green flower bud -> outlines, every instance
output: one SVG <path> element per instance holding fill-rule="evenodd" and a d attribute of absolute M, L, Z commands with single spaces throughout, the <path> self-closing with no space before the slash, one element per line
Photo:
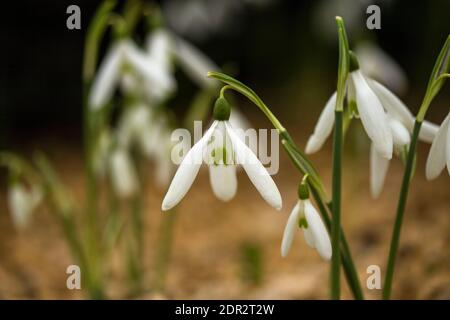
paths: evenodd
<path fill-rule="evenodd" d="M 216 101 L 214 107 L 213 115 L 216 120 L 224 121 L 229 120 L 231 111 L 231 108 L 228 102 L 225 98 L 221 97 L 219 97 Z"/>

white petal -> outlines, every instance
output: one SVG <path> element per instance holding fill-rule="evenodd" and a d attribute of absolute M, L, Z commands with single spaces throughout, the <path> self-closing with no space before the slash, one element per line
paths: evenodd
<path fill-rule="evenodd" d="M 311 230 L 311 228 L 303 228 L 303 232 L 305 240 L 308 246 L 314 249 L 315 249 L 315 239 L 313 234 Z"/>
<path fill-rule="evenodd" d="M 31 190 L 27 190 L 22 184 L 18 183 L 12 186 L 8 192 L 8 203 L 9 209 L 12 215 L 12 220 L 16 228 L 23 229 L 29 223 L 30 217 L 32 213 L 39 203 L 42 198 L 42 192 L 36 188 Z"/>
<path fill-rule="evenodd" d="M 205 134 L 189 151 L 184 158 L 179 167 L 169 187 L 162 204 L 162 210 L 165 211 L 170 209 L 177 205 L 187 193 L 196 177 L 200 168 L 202 161 L 204 150 L 210 137 L 213 133 L 219 121 L 215 121 Z"/>
<path fill-rule="evenodd" d="M 93 81 L 89 97 L 89 105 L 93 110 L 97 110 L 104 106 L 111 98 L 114 92 L 114 90 L 119 80 L 119 77 L 123 60 L 123 43 L 114 43 L 111 47 L 102 62 Z"/>
<path fill-rule="evenodd" d="M 428 143 L 432 143 L 439 129 L 439 126 L 435 124 L 425 120 L 422 124 L 421 129 L 419 133 L 419 139 L 423 141 Z"/>
<path fill-rule="evenodd" d="M 388 123 L 386 114 L 381 103 L 372 89 L 370 88 L 362 74 L 361 71 L 353 71 L 351 74 L 356 90 L 356 97 L 359 114 L 363 125 L 369 137 L 374 143 L 379 153 L 384 157 L 388 159 L 392 159 L 393 144 L 392 135 Z"/>
<path fill-rule="evenodd" d="M 450 113 L 445 119 L 441 125 L 435 137 L 431 146 L 426 165 L 426 177 L 429 181 L 435 178 L 441 173 L 445 166 L 446 162 L 446 144 L 448 143 L 447 139 L 449 123 L 450 123 Z"/>
<path fill-rule="evenodd" d="M 397 96 L 384 86 L 375 80 L 367 79 L 367 82 L 372 89 L 375 93 L 388 113 L 403 123 L 407 128 L 411 133 L 414 125 L 414 117 L 408 108 Z"/>
<path fill-rule="evenodd" d="M 282 201 L 280 193 L 272 178 L 253 152 L 245 144 L 238 136 L 231 127 L 229 123 L 225 121 L 226 128 L 234 149 L 237 163 L 241 164 L 248 175 L 251 181 L 264 199 L 272 206 L 279 211 L 282 206 Z"/>
<path fill-rule="evenodd" d="M 112 184 L 116 193 L 121 197 L 126 198 L 131 196 L 137 192 L 139 187 L 139 184 L 137 175 L 131 159 L 129 155 L 127 150 L 119 147 L 112 153 L 110 161 L 111 171 L 111 176 Z"/>
<path fill-rule="evenodd" d="M 298 201 L 294 207 L 289 217 L 284 230 L 282 242 L 281 247 L 281 256 L 286 257 L 289 252 L 290 248 L 291 248 L 295 233 L 298 227 L 299 217 L 300 219 L 300 214 L 303 210 L 304 205 L 302 201 Z"/>
<path fill-rule="evenodd" d="M 322 221 L 318 213 L 309 200 L 305 200 L 304 203 L 305 207 L 304 212 L 306 220 L 308 224 L 308 228 L 310 229 L 312 234 L 314 238 L 314 245 L 319 254 L 322 258 L 326 260 L 330 260 L 332 253 L 332 249 L 330 239 L 327 231 L 325 226 Z"/>
<path fill-rule="evenodd" d="M 162 90 L 167 91 L 171 91 L 175 89 L 175 82 L 171 74 L 165 69 L 156 61 L 151 57 L 142 52 L 130 41 L 125 43 L 124 50 L 127 60 L 134 68 L 136 72 L 140 73 L 152 86 L 158 86 Z"/>
<path fill-rule="evenodd" d="M 175 49 L 174 54 L 187 75 L 191 77 L 193 81 L 197 82 L 199 86 L 207 88 L 214 86 L 216 82 L 212 80 L 207 78 L 207 71 L 217 71 L 221 69 L 217 66 L 214 62 L 201 52 L 197 48 L 185 41 L 179 37 L 175 37 Z"/>
<path fill-rule="evenodd" d="M 210 177 L 210 181 L 214 194 L 221 200 L 225 202 L 231 200 L 235 196 L 237 189 L 236 167 L 233 165 L 228 165 L 220 164 L 216 165 L 212 164 L 209 167 Z"/>
<path fill-rule="evenodd" d="M 394 146 L 399 149 L 410 143 L 411 139 L 410 133 L 409 132 L 407 128 L 399 121 L 389 116 L 388 117 L 389 125 L 391 129 L 393 140 Z"/>
<path fill-rule="evenodd" d="M 370 181 L 371 193 L 373 198 L 378 198 L 382 190 L 389 165 L 390 162 L 391 161 L 379 155 L 372 142 L 371 144 L 370 153 Z"/>
<path fill-rule="evenodd" d="M 320 149 L 328 137 L 331 133 L 333 128 L 335 117 L 336 91 L 330 98 L 327 102 L 320 116 L 313 133 L 310 137 L 307 143 L 305 152 L 308 154 L 314 153 Z"/>
<path fill-rule="evenodd" d="M 172 49 L 172 40 L 169 32 L 162 28 L 158 28 L 158 29 L 150 33 L 151 34 L 147 37 L 146 44 L 146 50 L 150 57 L 164 68 L 166 69 L 170 69 L 170 64 Z"/>

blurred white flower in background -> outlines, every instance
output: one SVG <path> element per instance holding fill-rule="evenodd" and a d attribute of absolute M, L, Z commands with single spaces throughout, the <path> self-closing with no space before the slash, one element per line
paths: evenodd
<path fill-rule="evenodd" d="M 182 0 L 169 0 L 164 3 L 163 10 L 165 17 L 169 25 L 178 33 L 198 41 L 203 40 L 215 34 L 225 33 L 231 30 L 239 30 L 239 23 L 241 19 L 241 14 L 244 10 L 246 5 L 261 8 L 275 1 L 273 0 Z"/>
<path fill-rule="evenodd" d="M 30 220 L 32 214 L 42 200 L 43 196 L 42 190 L 38 186 L 33 186 L 30 188 L 25 187 L 22 183 L 18 182 L 14 182 L 8 191 L 8 203 L 9 209 L 12 215 L 12 221 L 16 228 L 20 230 L 26 227 Z"/>
<path fill-rule="evenodd" d="M 120 146 L 118 146 L 112 153 L 110 157 L 110 176 L 113 187 L 117 195 L 123 198 L 128 198 L 136 194 L 139 189 L 139 181 L 137 176 L 136 171 L 129 153 L 127 150 Z"/>
<path fill-rule="evenodd" d="M 450 112 L 440 126 L 432 143 L 427 160 L 426 167 L 426 176 L 429 181 L 436 178 L 439 176 L 446 166 L 450 176 Z"/>
<path fill-rule="evenodd" d="M 113 44 L 109 49 L 98 70 L 93 82 L 89 98 L 89 105 L 94 110 L 98 110 L 107 104 L 111 99 L 123 75 L 130 72 L 139 79 L 145 81 L 146 85 L 158 85 L 159 89 L 165 92 L 169 92 L 175 89 L 175 84 L 173 76 L 169 73 L 156 61 L 147 55 L 141 50 L 129 39 L 124 39 Z"/>
<path fill-rule="evenodd" d="M 368 76 L 381 82 L 398 93 L 403 93 L 407 90 L 408 82 L 406 75 L 404 71 L 397 62 L 378 46 L 373 43 L 365 41 L 358 44 L 355 48 L 355 53 L 359 60 L 362 71 Z"/>

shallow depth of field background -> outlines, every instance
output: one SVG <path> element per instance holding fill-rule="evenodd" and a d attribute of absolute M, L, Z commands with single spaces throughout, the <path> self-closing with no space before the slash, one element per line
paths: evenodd
<path fill-rule="evenodd" d="M 414 113 L 418 109 L 435 59 L 450 30 L 450 3 L 445 0 L 413 2 L 404 0 L 376 1 L 382 12 L 381 30 L 369 31 L 365 26 L 367 1 L 273 1 L 261 6 L 248 4 L 235 5 L 220 30 L 212 29 L 205 35 L 180 34 L 200 48 L 216 62 L 255 90 L 272 109 L 300 146 L 304 147 L 325 102 L 335 89 L 337 66 L 337 45 L 334 16 L 341 15 L 346 19 L 351 46 L 365 39 L 375 42 L 398 62 L 408 75 L 409 85 L 401 97 Z M 329 264 L 321 260 L 317 253 L 309 248 L 299 233 L 287 258 L 280 258 L 279 248 L 286 219 L 296 200 L 296 189 L 300 176 L 280 148 L 280 171 L 274 178 L 283 197 L 283 210 L 277 213 L 261 199 L 243 171 L 238 174 L 238 194 L 230 203 L 222 203 L 213 196 L 206 169 L 202 169 L 192 188 L 178 207 L 174 243 L 165 293 L 157 296 L 151 293 L 153 260 L 160 230 L 159 223 L 162 217 L 160 206 L 165 192 L 150 181 L 147 192 L 145 278 L 148 291 L 142 298 L 218 299 L 239 298 L 286 299 L 327 298 Z M 82 202 L 84 198 L 81 135 L 81 68 L 84 35 L 97 1 L 46 1 L 22 1 L 14 6 L 3 4 L 0 15 L 0 148 L 12 150 L 26 156 L 39 149 L 47 152 L 64 181 Z M 446 170 L 433 182 L 425 181 L 424 170 L 429 145 L 421 143 L 418 150 L 417 168 L 408 201 L 393 289 L 393 298 L 432 299 L 450 299 L 450 179 Z M 0 298 L 83 298 L 83 292 L 66 290 L 66 266 L 73 263 L 57 224 L 45 207 L 34 214 L 32 224 L 23 232 L 17 232 L 13 227 L 6 203 L 6 172 L 0 171 Z M 398 159 L 393 159 L 382 195 L 374 201 L 369 194 L 369 142 L 359 123 L 353 122 L 346 141 L 344 162 L 343 223 L 364 288 L 369 265 L 379 265 L 384 271 L 403 167 Z M 179 92 L 169 105 L 181 116 L 197 88 L 179 72 Z M 450 88 L 447 84 L 430 109 L 427 119 L 440 124 L 450 107 Z M 320 152 L 311 156 L 329 189 L 331 169 L 331 144 L 329 140 Z M 241 97 L 237 97 L 236 103 L 255 128 L 269 128 L 269 123 L 256 108 Z M 65 28 L 66 8 L 70 4 L 79 4 L 82 12 L 82 31 L 70 31 Z M 124 297 L 123 275 L 115 271 L 113 260 L 111 277 L 107 284 L 110 297 Z M 379 298 L 380 291 L 365 289 L 368 298 Z M 344 297 L 351 298 L 346 286 Z"/>

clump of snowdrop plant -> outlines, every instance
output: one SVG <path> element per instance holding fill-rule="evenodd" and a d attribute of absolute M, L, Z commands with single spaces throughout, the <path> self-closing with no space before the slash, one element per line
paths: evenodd
<path fill-rule="evenodd" d="M 347 91 L 348 106 L 347 115 L 349 119 L 356 118 L 360 119 L 371 141 L 370 154 L 370 163 L 371 193 L 375 198 L 380 195 L 385 179 L 391 158 L 393 153 L 405 160 L 408 151 L 415 118 L 403 102 L 393 93 L 383 85 L 375 80 L 365 76 L 359 67 L 358 58 L 350 53 L 350 70 Z M 310 154 L 319 150 L 331 133 L 334 125 L 334 108 L 336 101 L 336 93 L 334 93 L 328 101 L 320 116 L 315 128 L 306 145 L 306 153 Z M 437 131 L 437 126 L 424 120 L 419 138 L 425 142 L 431 143 Z"/>

